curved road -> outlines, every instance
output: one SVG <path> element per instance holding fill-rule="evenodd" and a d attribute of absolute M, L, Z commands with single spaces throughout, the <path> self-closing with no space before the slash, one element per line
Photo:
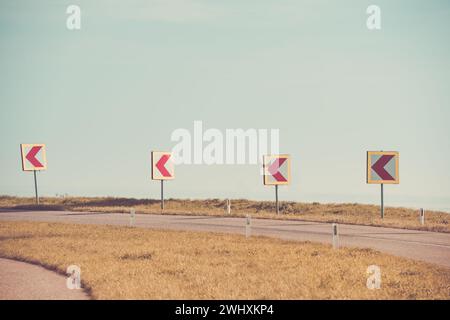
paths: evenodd
<path fill-rule="evenodd" d="M 450 234 L 424 231 L 340 224 L 339 229 L 340 246 L 372 248 L 384 252 L 408 258 L 425 261 L 450 268 Z M 245 234 L 245 218 L 198 216 L 166 215 L 136 214 L 135 225 L 138 227 L 183 230 L 220 232 Z M 301 221 L 297 221 L 258 219 L 252 218 L 252 234 L 275 237 L 291 240 L 331 243 L 331 224 Z M 2 210 L 0 214 L 0 221 L 38 221 L 89 224 L 122 225 L 129 225 L 130 221 L 129 214 L 111 213 L 92 213 L 53 211 L 12 211 Z"/>
<path fill-rule="evenodd" d="M 45 269 L 39 266 L 22 262 L 0 258 L 0 300 L 86 300 L 90 298 L 83 290 L 71 290 L 66 287 L 66 277 L 51 271 Z"/>

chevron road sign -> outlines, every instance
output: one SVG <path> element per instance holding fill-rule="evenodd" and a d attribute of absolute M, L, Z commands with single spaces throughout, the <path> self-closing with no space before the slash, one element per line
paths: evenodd
<path fill-rule="evenodd" d="M 37 171 L 46 170 L 47 166 L 46 159 L 46 155 L 45 144 L 20 144 L 21 148 L 22 168 L 23 171 Z"/>
<path fill-rule="evenodd" d="M 174 179 L 174 165 L 171 158 L 172 157 L 171 152 L 166 152 L 152 151 L 152 180 L 169 180 Z"/>
<path fill-rule="evenodd" d="M 264 181 L 264 185 L 285 185 L 290 183 L 290 155 L 265 155 L 263 159 Z"/>
<path fill-rule="evenodd" d="M 399 152 L 372 151 L 367 151 L 367 184 L 399 184 Z"/>

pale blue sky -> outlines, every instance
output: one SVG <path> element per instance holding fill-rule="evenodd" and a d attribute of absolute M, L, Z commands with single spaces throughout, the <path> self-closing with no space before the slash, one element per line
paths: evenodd
<path fill-rule="evenodd" d="M 196 0 L 156 1 L 34 1 L 0 0 L 0 194 L 33 196 L 33 174 L 21 172 L 19 143 L 47 143 L 48 171 L 38 174 L 41 194 L 100 195 L 147 197 L 159 197 L 159 183 L 150 180 L 150 151 L 171 149 L 170 133 L 177 128 L 193 129 L 193 120 L 202 120 L 205 128 L 280 128 L 281 152 L 292 154 L 292 185 L 280 188 L 280 199 L 304 201 L 379 203 L 379 186 L 365 183 L 365 159 L 367 150 L 395 150 L 400 152 L 400 185 L 385 186 L 386 204 L 420 207 L 450 208 L 450 126 L 450 3 L 446 1 L 268 1 L 204 1 Z M 167 183 L 165 196 L 188 198 L 232 198 L 273 199 L 273 188 L 263 186 L 258 167 L 249 165 L 181 165 L 176 168 L 176 179 Z M 82 28 L 78 31 L 66 30 L 66 7 L 71 4 L 80 5 L 82 13 Z M 366 28 L 366 9 L 371 3 L 381 6 L 382 30 L 372 32 Z"/>

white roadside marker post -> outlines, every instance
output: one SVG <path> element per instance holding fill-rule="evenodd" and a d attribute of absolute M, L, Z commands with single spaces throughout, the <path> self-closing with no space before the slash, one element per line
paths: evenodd
<path fill-rule="evenodd" d="M 420 211 L 420 222 L 423 226 L 425 223 L 425 212 L 423 208 L 421 208 Z"/>
<path fill-rule="evenodd" d="M 338 224 L 334 223 L 332 225 L 332 244 L 334 249 L 338 249 L 339 247 L 339 239 L 338 228 Z"/>
<path fill-rule="evenodd" d="M 245 232 L 246 230 L 246 238 L 249 238 L 251 235 L 251 216 L 247 214 L 246 219 Z"/>
<path fill-rule="evenodd" d="M 231 214 L 231 203 L 230 199 L 227 199 L 227 213 L 230 214 Z"/>
<path fill-rule="evenodd" d="M 135 223 L 135 208 L 131 208 L 130 213 L 130 226 L 133 227 Z"/>

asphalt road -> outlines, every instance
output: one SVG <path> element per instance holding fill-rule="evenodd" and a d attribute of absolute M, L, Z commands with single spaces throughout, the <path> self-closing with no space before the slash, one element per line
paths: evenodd
<path fill-rule="evenodd" d="M 22 262 L 5 259 L 0 258 L 0 300 L 84 300 L 89 299 L 88 295 L 81 290 L 71 290 L 66 287 L 66 277 L 38 266 Z"/>
<path fill-rule="evenodd" d="M 371 248 L 398 256 L 420 260 L 444 266 L 450 268 L 450 234 L 389 228 L 339 224 L 339 241 L 341 246 Z M 137 227 L 182 230 L 221 232 L 240 234 L 245 234 L 245 218 L 169 215 L 136 214 L 135 223 Z M 300 221 L 289 221 L 261 219 L 252 218 L 252 235 L 260 235 L 300 241 L 307 240 L 331 244 L 332 239 L 332 229 L 331 224 Z M 94 213 L 47 211 L 0 211 L 0 221 L 38 221 L 70 223 L 116 225 L 129 225 L 130 221 L 129 214 L 109 213 Z"/>

